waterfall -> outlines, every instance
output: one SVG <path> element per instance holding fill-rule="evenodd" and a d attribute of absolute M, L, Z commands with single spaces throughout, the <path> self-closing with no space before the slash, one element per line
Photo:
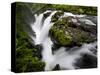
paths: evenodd
<path fill-rule="evenodd" d="M 38 43 L 39 39 L 41 28 L 42 24 L 41 26 L 42 22 L 43 14 L 38 15 L 40 16 L 35 15 L 36 21 L 34 24 L 33 26 L 32 24 L 32 29 L 33 29 L 36 35 L 36 38 L 34 38 L 35 44 L 38 44 L 39 42 Z"/>
<path fill-rule="evenodd" d="M 55 52 L 53 56 L 52 52 L 52 48 L 53 42 L 52 42 L 50 37 L 48 36 L 50 28 L 52 27 L 53 23 L 51 23 L 51 17 L 58 11 L 46 11 L 46 12 L 39 14 L 40 15 L 35 14 L 35 19 L 36 19 L 34 23 L 34 24 L 31 25 L 33 30 L 34 31 L 36 36 L 34 37 L 30 37 L 34 40 L 35 44 L 36 45 L 41 44 L 43 47 L 42 54 L 41 52 L 42 56 L 42 61 L 44 61 L 46 63 L 45 68 L 46 71 L 51 70 L 58 64 L 59 64 L 61 69 L 74 69 L 77 67 L 73 64 L 77 61 L 76 60 L 82 57 L 82 54 L 88 54 L 93 56 L 96 57 L 96 56 L 93 52 L 92 53 L 90 49 L 93 48 L 95 48 L 96 44 L 96 42 L 88 44 L 84 44 L 80 47 L 74 47 L 69 50 L 68 51 L 66 47 L 62 47 L 60 48 L 56 51 Z M 67 16 L 80 17 L 85 16 L 83 15 L 74 15 L 71 13 L 64 13 L 63 17 Z M 44 21 L 45 22 L 41 22 L 43 21 L 43 14 L 48 12 L 52 12 L 51 13 Z M 75 22 L 77 22 L 76 20 Z"/>
<path fill-rule="evenodd" d="M 49 66 L 48 64 L 53 61 L 53 55 L 52 55 L 52 50 L 51 50 L 52 42 L 51 39 L 48 37 L 48 34 L 51 27 L 53 25 L 53 23 L 51 23 L 51 17 L 52 17 L 52 15 L 54 15 L 56 13 L 56 11 L 53 12 L 51 13 L 50 16 L 45 19 L 44 23 L 42 23 L 43 15 L 45 13 L 49 12 L 49 11 L 47 11 L 41 14 L 39 16 L 35 15 L 36 20 L 35 23 L 32 25 L 32 27 L 36 35 L 36 38 L 33 37 L 33 39 L 35 41 L 35 45 L 37 45 L 37 44 L 42 44 L 43 48 L 42 56 L 43 58 L 42 58 L 42 61 L 46 62 L 47 64 L 46 64 L 45 70 L 48 70 L 49 67 L 46 66 Z M 42 25 L 42 24 L 44 24 Z M 42 27 L 41 27 L 42 26 Z"/>

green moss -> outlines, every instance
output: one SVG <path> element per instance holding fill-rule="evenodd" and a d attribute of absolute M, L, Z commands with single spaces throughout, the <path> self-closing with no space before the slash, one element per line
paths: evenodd
<path fill-rule="evenodd" d="M 65 29 L 72 24 L 70 22 L 70 17 L 64 17 L 62 18 L 61 19 L 56 21 L 54 24 L 55 27 L 59 28 L 64 30 Z"/>
<path fill-rule="evenodd" d="M 41 59 L 39 55 L 38 56 L 38 51 L 40 51 L 36 48 L 35 47 L 31 42 L 31 39 L 28 34 L 25 30 L 24 27 L 28 26 L 27 25 L 27 24 L 26 20 L 25 20 L 28 15 L 30 15 L 30 13 L 28 12 L 23 13 L 24 11 L 28 11 L 29 9 L 28 5 L 26 3 L 22 4 L 23 3 L 17 3 L 16 6 L 16 72 L 25 72 L 32 71 L 30 72 L 35 71 L 43 71 L 44 69 L 45 63 L 41 61 Z"/>
<path fill-rule="evenodd" d="M 70 17 L 63 17 L 65 18 L 61 18 L 61 19 L 56 21 L 53 26 L 50 30 L 50 34 L 55 40 L 56 38 L 56 40 L 59 44 L 64 46 L 67 45 L 67 46 L 72 44 L 72 38 L 70 34 L 69 33 L 68 34 L 66 30 L 67 28 L 70 24 L 69 19 L 70 21 Z"/>
<path fill-rule="evenodd" d="M 51 27 L 50 33 L 53 38 L 56 39 L 57 42 L 61 45 L 70 45 L 72 42 L 72 38 L 69 34 L 65 34 L 63 30 L 60 30 L 54 27 L 52 29 Z"/>
<path fill-rule="evenodd" d="M 44 69 L 45 63 L 41 61 L 36 57 L 28 56 L 23 57 L 25 58 L 18 58 L 16 61 L 16 65 L 17 63 L 16 68 L 17 72 L 30 72 L 39 71 L 43 71 Z"/>
<path fill-rule="evenodd" d="M 54 23 L 55 24 L 51 27 L 50 31 L 50 35 L 57 43 L 58 44 L 65 46 L 73 46 L 74 44 L 77 45 L 81 45 L 83 43 L 89 43 L 95 41 L 95 39 L 91 34 L 90 32 L 84 31 L 83 29 L 79 29 L 81 28 L 76 26 L 78 25 L 75 25 L 70 22 L 71 18 L 72 17 L 66 17 L 62 18 Z"/>
<path fill-rule="evenodd" d="M 72 41 L 72 37 L 68 35 L 64 36 L 65 34 L 62 35 L 58 34 L 59 35 L 58 38 L 60 44 L 63 45 L 68 45 L 66 46 L 71 45 Z M 61 34 L 62 34 L 62 33 L 61 32 Z"/>
<path fill-rule="evenodd" d="M 53 8 L 57 10 L 60 10 L 66 12 L 70 12 L 74 14 L 82 14 L 93 15 L 97 15 L 97 7 L 93 7 L 85 6 L 79 6 L 65 5 L 59 5 L 56 4 L 52 5 L 52 9 Z"/>
<path fill-rule="evenodd" d="M 36 62 L 30 62 L 27 64 L 27 68 L 26 71 L 33 72 L 39 71 L 43 71 L 44 69 L 45 63 L 43 62 L 38 62 L 40 61 Z"/>

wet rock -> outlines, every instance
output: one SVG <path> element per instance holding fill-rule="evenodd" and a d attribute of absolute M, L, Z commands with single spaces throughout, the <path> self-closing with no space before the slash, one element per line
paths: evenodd
<path fill-rule="evenodd" d="M 89 32 L 95 35 L 96 35 L 97 31 L 97 24 L 93 22 L 91 21 L 93 20 L 86 19 L 85 17 L 83 18 L 77 18 L 78 23 L 77 21 L 77 23 L 72 23 L 81 29 L 87 32 Z"/>
<path fill-rule="evenodd" d="M 96 35 L 97 31 L 97 22 L 95 17 L 95 21 L 93 18 L 92 20 L 87 18 L 91 18 L 89 17 L 70 17 L 70 23 L 69 27 L 71 27 L 76 28 L 76 27 L 87 32 L 89 32 L 95 35 Z M 93 22 L 93 20 L 94 20 L 94 21 Z"/>
<path fill-rule="evenodd" d="M 60 65 L 58 64 L 53 68 L 54 72 L 56 70 L 60 70 Z"/>
<path fill-rule="evenodd" d="M 95 47 L 90 49 L 90 50 L 93 54 L 97 55 L 97 46 L 95 46 Z"/>
<path fill-rule="evenodd" d="M 44 13 L 43 15 L 42 24 L 46 18 L 52 13 L 50 12 L 46 12 L 48 13 Z"/>
<path fill-rule="evenodd" d="M 54 43 L 52 46 L 52 54 L 54 54 L 54 52 L 58 50 L 61 46 L 61 45 Z"/>
<path fill-rule="evenodd" d="M 91 55 L 85 54 L 84 54 L 82 58 L 78 59 L 76 63 L 76 66 L 83 69 L 84 68 L 96 68 L 97 66 L 97 58 Z"/>
<path fill-rule="evenodd" d="M 97 25 L 97 16 L 86 16 L 85 18 L 90 20 Z"/>
<path fill-rule="evenodd" d="M 44 14 L 42 15 L 44 15 L 44 19 L 48 17 L 51 13 L 52 12 L 48 12 Z"/>
<path fill-rule="evenodd" d="M 60 11 L 59 11 L 55 13 L 52 17 L 51 21 L 54 22 L 56 21 L 62 16 L 64 12 Z"/>

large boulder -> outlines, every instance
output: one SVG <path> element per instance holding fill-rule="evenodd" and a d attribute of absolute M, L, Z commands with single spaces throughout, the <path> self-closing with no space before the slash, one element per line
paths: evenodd
<path fill-rule="evenodd" d="M 97 30 L 96 26 L 92 25 L 88 25 L 84 23 L 84 24 L 81 22 L 77 23 L 79 22 L 73 22 L 73 17 L 64 17 L 62 18 L 58 19 L 60 20 L 55 21 L 53 26 L 51 28 L 49 32 L 50 35 L 53 42 L 56 44 L 63 46 L 77 46 L 75 45 L 80 46 L 84 43 L 89 43 L 97 40 L 96 34 L 97 36 L 96 32 L 97 34 L 96 30 Z M 75 18 L 74 18 L 74 19 L 78 20 Z"/>

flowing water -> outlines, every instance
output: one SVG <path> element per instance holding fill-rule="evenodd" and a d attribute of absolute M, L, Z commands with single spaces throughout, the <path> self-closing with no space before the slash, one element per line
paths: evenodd
<path fill-rule="evenodd" d="M 88 54 L 93 56 L 96 57 L 96 56 L 91 50 L 91 48 L 95 48 L 96 44 L 97 44 L 96 42 L 88 44 L 84 44 L 80 47 L 74 47 L 69 49 L 71 50 L 67 50 L 67 48 L 66 47 L 62 47 L 60 48 L 52 54 L 52 48 L 53 42 L 52 42 L 50 37 L 48 36 L 50 28 L 52 27 L 53 23 L 51 21 L 51 17 L 58 11 L 47 11 L 43 13 L 38 15 L 36 13 L 35 15 L 35 19 L 36 19 L 34 23 L 35 24 L 31 24 L 32 28 L 35 33 L 36 36 L 34 37 L 30 37 L 34 40 L 35 44 L 36 45 L 37 45 L 41 44 L 43 48 L 41 55 L 42 53 L 42 61 L 44 61 L 46 63 L 45 68 L 46 71 L 51 70 L 58 64 L 59 64 L 60 68 L 63 69 L 74 69 L 78 67 L 73 64 L 76 63 L 76 60 L 82 57 L 82 54 Z M 68 16 L 79 17 L 83 17 L 86 15 L 75 15 L 71 13 L 64 13 L 63 17 Z M 91 25 L 95 25 L 92 21 L 85 19 L 80 19 L 80 21 L 82 21 L 86 22 L 86 23 Z M 44 21 L 43 23 L 43 14 L 48 12 L 52 12 L 51 13 Z M 72 21 L 76 22 L 78 21 L 74 20 Z"/>

